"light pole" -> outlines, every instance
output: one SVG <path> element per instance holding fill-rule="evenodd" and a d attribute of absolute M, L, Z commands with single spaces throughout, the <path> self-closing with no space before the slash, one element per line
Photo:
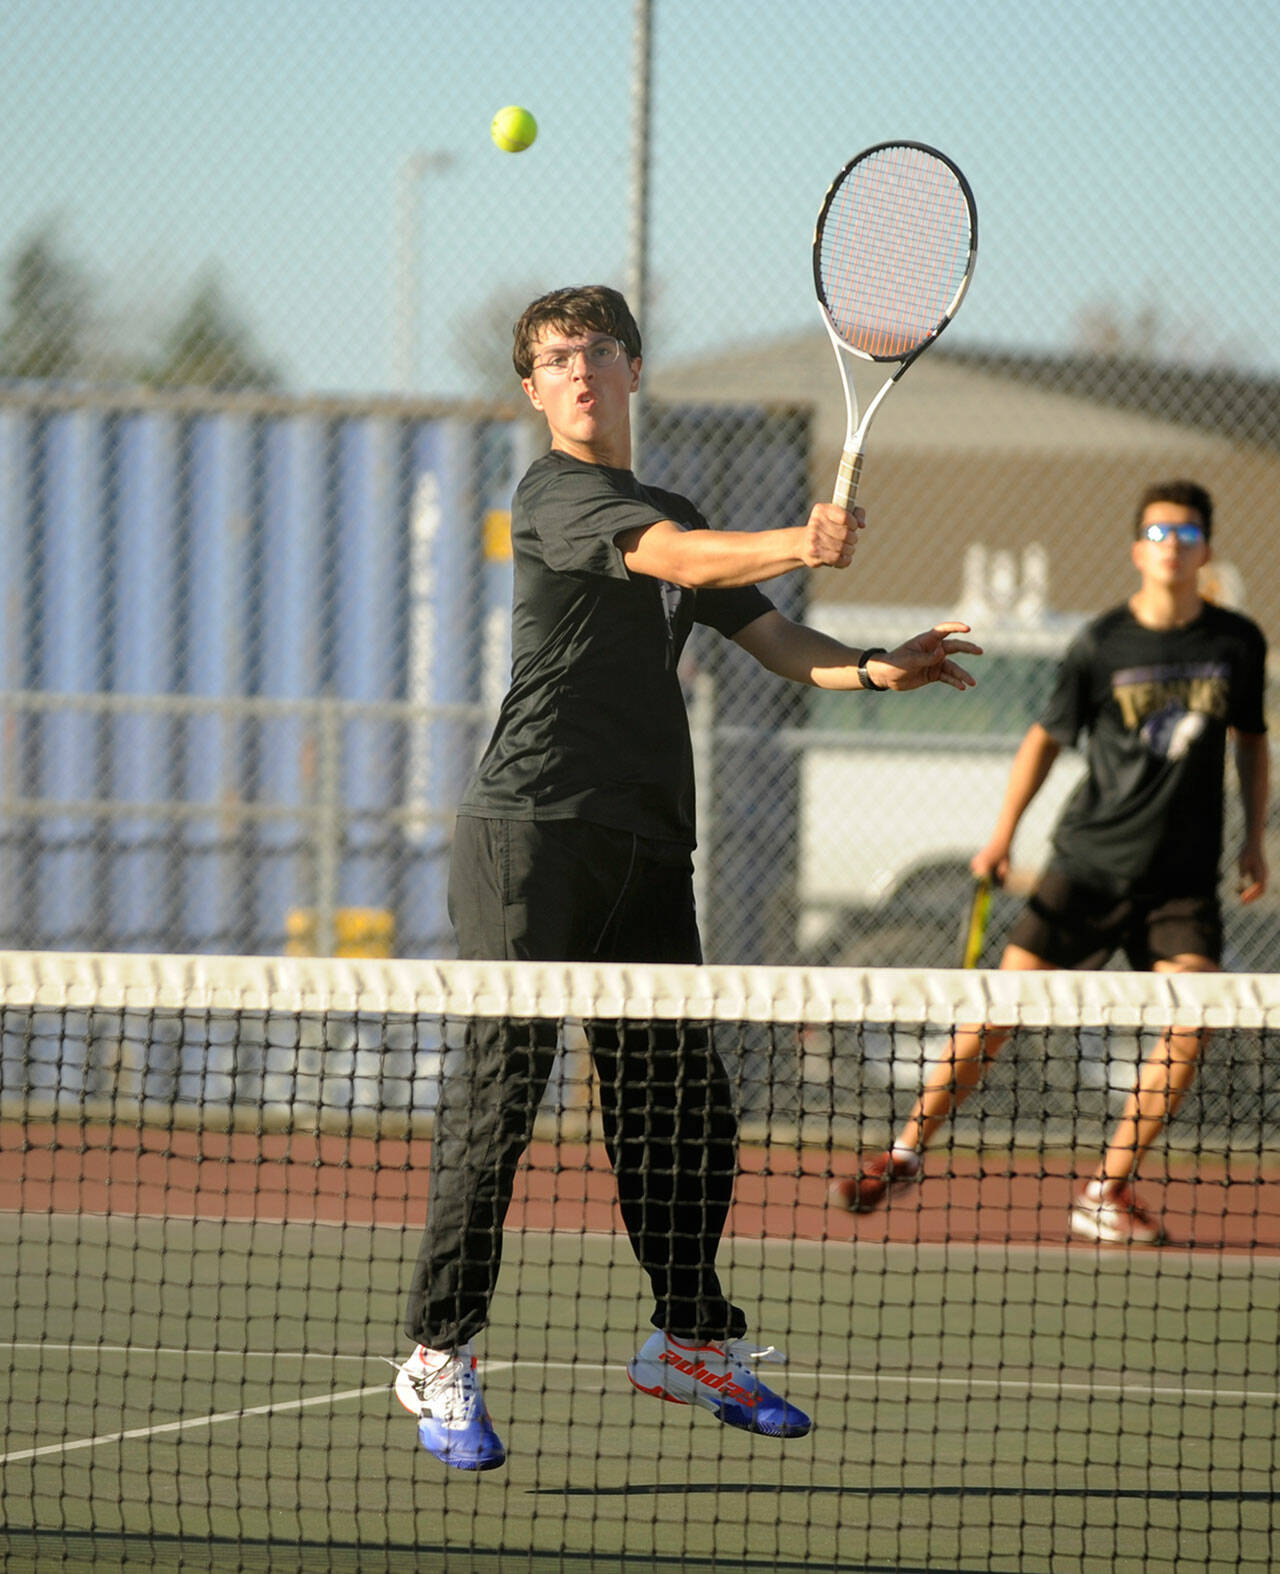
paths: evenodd
<path fill-rule="evenodd" d="M 650 112 L 652 66 L 652 0 L 634 0 L 633 23 L 631 166 L 629 209 L 629 246 L 628 291 L 629 303 L 644 333 L 648 331 L 647 313 L 649 289 L 649 181 L 651 157 Z M 637 468 L 643 437 L 644 411 L 642 399 L 636 399 L 632 414 L 632 468 Z"/>
<path fill-rule="evenodd" d="M 633 15 L 631 166 L 629 205 L 629 247 L 628 288 L 629 302 L 638 320 L 644 324 L 648 306 L 649 184 L 651 151 L 650 136 L 650 113 L 652 58 L 652 0 L 635 0 Z"/>
<path fill-rule="evenodd" d="M 455 161 L 454 154 L 442 151 L 415 151 L 403 160 L 398 173 L 396 205 L 396 230 L 392 361 L 394 387 L 405 396 L 414 392 L 417 379 L 420 344 L 421 232 L 421 183 L 427 174 L 448 169 Z"/>

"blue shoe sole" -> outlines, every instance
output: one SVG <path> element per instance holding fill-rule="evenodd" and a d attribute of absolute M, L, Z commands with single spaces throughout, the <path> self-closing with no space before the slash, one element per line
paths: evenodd
<path fill-rule="evenodd" d="M 781 1438 L 795 1438 L 807 1435 L 813 1425 L 811 1419 L 796 1410 L 792 1412 L 793 1419 L 784 1418 L 774 1421 L 763 1420 L 749 1412 L 737 1410 L 732 1406 L 726 1405 L 714 1411 L 723 1424 L 752 1433 Z"/>
<path fill-rule="evenodd" d="M 419 1440 L 423 1448 L 443 1463 L 455 1469 L 480 1472 L 497 1468 L 505 1463 L 505 1451 L 496 1436 L 491 1432 L 477 1440 L 479 1445 L 468 1450 L 456 1444 L 451 1446 L 433 1437 L 427 1430 L 428 1422 L 421 1422 L 418 1429 Z"/>
<path fill-rule="evenodd" d="M 639 1382 L 628 1364 L 627 1371 L 628 1379 L 639 1392 L 675 1404 L 707 1409 L 723 1424 L 755 1434 L 783 1438 L 803 1437 L 812 1429 L 812 1419 L 790 1406 L 780 1419 L 763 1424 L 756 1413 L 739 1408 L 731 1404 L 712 1405 L 678 1397 L 667 1392 L 661 1385 L 648 1386 Z"/>

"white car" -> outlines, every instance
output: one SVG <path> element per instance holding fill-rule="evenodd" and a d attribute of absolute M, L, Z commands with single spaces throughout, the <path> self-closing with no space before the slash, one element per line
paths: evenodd
<path fill-rule="evenodd" d="M 901 695 L 848 695 L 813 690 L 801 750 L 801 800 L 798 884 L 801 952 L 835 962 L 863 960 L 863 955 L 841 953 L 875 915 L 895 914 L 906 927 L 952 914 L 958 927 L 963 897 L 971 882 L 968 861 L 991 835 L 1016 748 L 1048 697 L 1062 655 L 1086 615 L 995 613 L 989 608 L 971 621 L 985 653 L 970 663 L 979 687 L 961 694 L 943 685 Z M 893 644 L 956 613 L 949 609 L 818 604 L 806 620 L 850 644 Z M 1083 773 L 1083 758 L 1069 750 L 1060 757 L 1021 823 L 1015 843 L 1011 888 L 1023 887 L 1045 863 L 1056 818 Z M 901 961 L 935 964 L 948 958 L 905 955 Z"/>

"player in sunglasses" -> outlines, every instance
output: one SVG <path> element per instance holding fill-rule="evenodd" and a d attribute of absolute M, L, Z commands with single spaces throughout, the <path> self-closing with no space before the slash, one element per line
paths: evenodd
<path fill-rule="evenodd" d="M 1047 711 L 1028 731 L 1016 755 L 994 833 L 970 864 L 976 876 L 1004 880 L 1017 827 L 1061 750 L 1087 735 L 1087 772 L 1058 821 L 1050 861 L 1011 931 L 999 966 L 1008 970 L 1099 969 L 1120 949 L 1135 969 L 1174 973 L 1219 971 L 1223 949 L 1218 885 L 1223 842 L 1225 749 L 1232 740 L 1245 828 L 1236 863 L 1242 902 L 1261 897 L 1268 877 L 1263 838 L 1269 786 L 1269 760 L 1264 711 L 1266 640 L 1252 620 L 1203 599 L 1198 575 L 1210 558 L 1213 510 L 1209 493 L 1193 481 L 1177 480 L 1148 487 L 1138 505 L 1131 557 L 1141 582 L 1133 596 L 1086 626 L 1066 653 Z M 1151 1247 L 1166 1243 L 1165 1231 L 1136 1200 L 1132 1184 L 1143 1158 L 1191 1085 L 1208 1034 L 1171 1028 L 1149 1054 L 1097 1170 L 1070 1208 L 1071 1233 L 1093 1241 Z M 866 1212 L 921 1175 L 924 1151 L 1009 1038 L 1013 1029 L 991 1024 L 955 1032 L 890 1151 L 863 1159 L 857 1174 L 833 1182 L 832 1199 L 853 1212 Z"/>

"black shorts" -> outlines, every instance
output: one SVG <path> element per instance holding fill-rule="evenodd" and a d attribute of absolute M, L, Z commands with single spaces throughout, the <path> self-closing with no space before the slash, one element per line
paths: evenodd
<path fill-rule="evenodd" d="M 580 820 L 523 821 L 460 815 L 456 821 L 447 900 L 461 958 L 471 959 L 700 963 L 702 955 L 695 911 L 692 849 Z"/>
<path fill-rule="evenodd" d="M 1087 970 L 1101 969 L 1117 950 L 1123 950 L 1134 970 L 1150 970 L 1155 961 L 1168 961 L 1180 955 L 1195 955 L 1220 964 L 1222 952 L 1222 918 L 1216 891 L 1191 895 L 1117 896 L 1082 883 L 1058 870 L 1045 871 L 1009 932 L 1007 940 L 1054 967 Z"/>

